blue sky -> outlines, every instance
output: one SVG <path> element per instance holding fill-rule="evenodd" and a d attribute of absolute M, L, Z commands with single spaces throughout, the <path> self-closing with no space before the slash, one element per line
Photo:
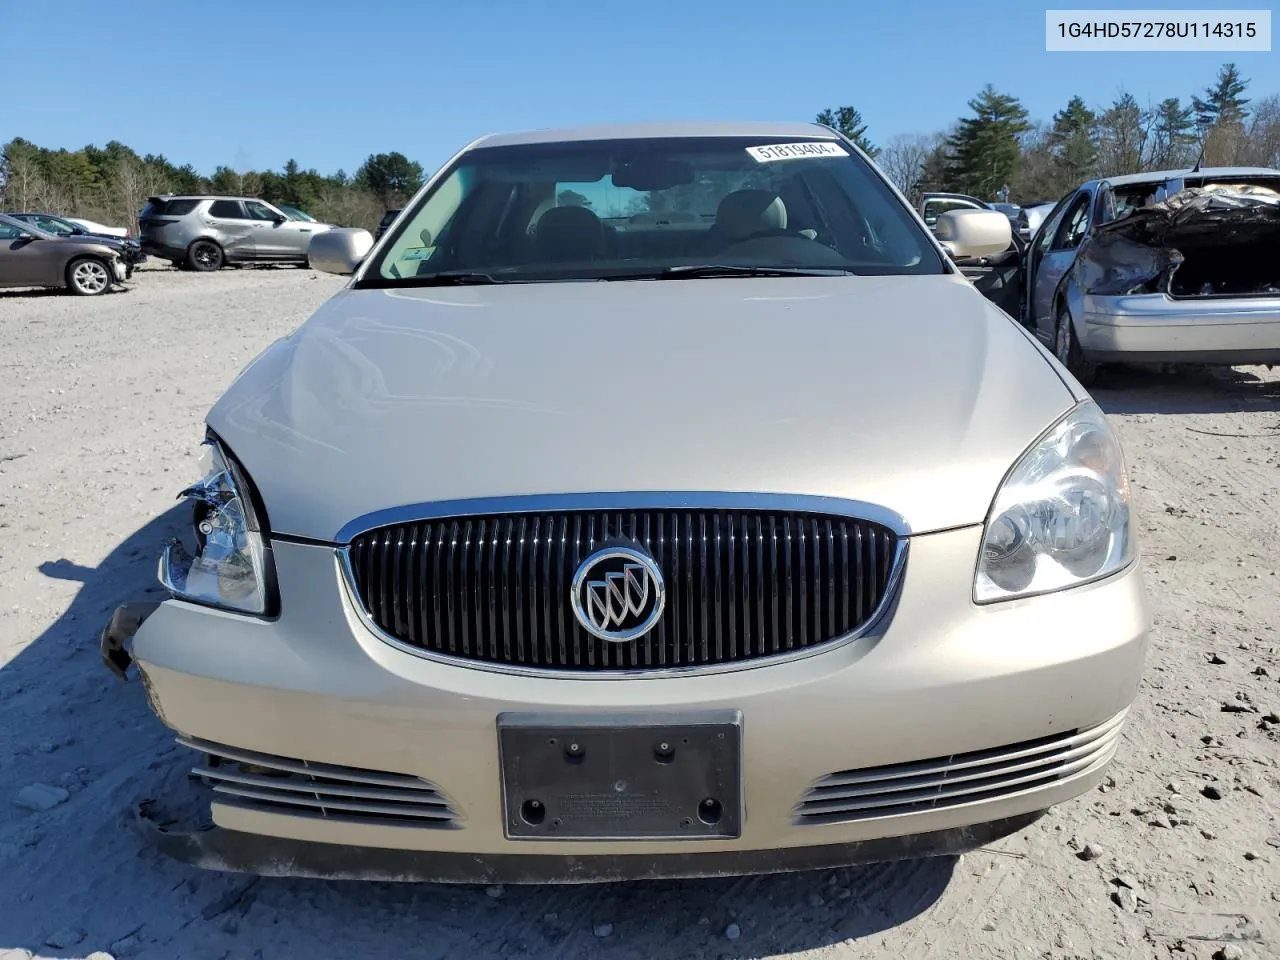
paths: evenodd
<path fill-rule="evenodd" d="M 623 4 L 569 0 L 380 0 L 358 3 L 317 0 L 217 0 L 215 4 L 126 0 L 101 7 L 84 0 L 0 0 L 0 28 L 8 53 L 19 52 L 34 74 L 24 93 L 12 81 L 0 103 L 0 143 L 18 135 L 46 146 L 76 147 L 115 139 L 210 173 L 216 165 L 276 169 L 291 157 L 322 172 L 353 171 L 369 153 L 398 149 L 432 170 L 468 141 L 486 132 L 591 122 L 660 119 L 811 119 L 819 108 L 849 103 L 861 109 L 873 140 L 943 128 L 967 111 L 966 103 L 986 82 L 1022 98 L 1034 117 L 1047 119 L 1075 93 L 1097 105 L 1127 89 L 1141 102 L 1201 92 L 1227 59 L 1240 65 L 1254 99 L 1280 92 L 1280 57 L 1273 53 L 1046 53 L 1043 2 L 991 0 L 976 5 L 934 0 L 791 0 L 648 0 Z M 1127 9 L 1169 9 L 1178 4 L 1130 2 Z"/>

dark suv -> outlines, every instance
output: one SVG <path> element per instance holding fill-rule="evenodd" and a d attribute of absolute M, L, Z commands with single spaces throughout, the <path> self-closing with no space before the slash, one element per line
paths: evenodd
<path fill-rule="evenodd" d="M 387 210 L 379 224 L 376 230 L 375 239 L 380 239 L 382 235 L 399 214 L 401 210 L 401 208 Z"/>

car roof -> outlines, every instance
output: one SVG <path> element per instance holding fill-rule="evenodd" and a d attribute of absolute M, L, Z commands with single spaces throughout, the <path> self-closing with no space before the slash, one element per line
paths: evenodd
<path fill-rule="evenodd" d="M 827 127 L 816 123 L 755 121 L 715 122 L 673 121 L 623 124 L 599 124 L 486 135 L 471 144 L 471 149 L 520 145 L 650 138 L 694 138 L 735 137 L 790 138 L 814 140 L 839 139 L 839 134 Z"/>
<path fill-rule="evenodd" d="M 176 200 L 224 200 L 239 201 L 250 200 L 261 202 L 271 203 L 271 201 L 266 201 L 259 197 L 236 195 L 192 194 L 160 194 L 149 198 L 167 201 Z"/>
<path fill-rule="evenodd" d="M 1090 182 L 1095 183 L 1105 182 L 1113 186 L 1120 186 L 1150 184 L 1158 184 L 1170 179 L 1193 177 L 1198 178 L 1220 178 L 1262 176 L 1280 177 L 1280 170 L 1262 167 L 1206 167 L 1199 170 L 1177 170 L 1154 171 L 1103 178 Z"/>

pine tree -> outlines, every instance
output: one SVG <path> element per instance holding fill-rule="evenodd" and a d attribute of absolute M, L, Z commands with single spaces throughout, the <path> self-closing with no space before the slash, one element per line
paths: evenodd
<path fill-rule="evenodd" d="M 1091 177 L 1097 165 L 1098 151 L 1095 136 L 1096 115 L 1079 96 L 1072 96 L 1065 109 L 1054 115 L 1052 129 L 1047 138 L 1055 163 L 1063 178 L 1068 184 L 1077 185 Z"/>
<path fill-rule="evenodd" d="M 1180 166 L 1188 160 L 1189 147 L 1196 142 L 1194 110 L 1192 106 L 1183 106 L 1179 98 L 1173 97 L 1164 100 L 1156 107 L 1152 135 L 1151 163 L 1158 168 L 1167 168 Z"/>
<path fill-rule="evenodd" d="M 1197 122 L 1203 130 L 1219 125 L 1242 124 L 1247 115 L 1246 107 L 1250 100 L 1242 96 L 1249 82 L 1241 77 L 1235 63 L 1229 63 L 1220 68 L 1216 83 L 1206 89 L 1204 98 L 1192 96 L 1192 103 L 1197 116 Z"/>
<path fill-rule="evenodd" d="M 875 157 L 879 151 L 866 136 L 866 125 L 859 111 L 851 106 L 842 106 L 833 110 L 829 108 L 820 111 L 815 118 L 817 123 L 831 127 L 853 142 L 871 157 Z"/>
<path fill-rule="evenodd" d="M 969 104 L 974 116 L 962 119 L 956 132 L 949 141 L 946 177 L 949 187 L 985 199 L 993 197 L 998 190 L 1012 179 L 1017 168 L 1020 156 L 1019 136 L 1030 129 L 1027 112 L 1017 98 L 998 92 L 988 83 Z"/>

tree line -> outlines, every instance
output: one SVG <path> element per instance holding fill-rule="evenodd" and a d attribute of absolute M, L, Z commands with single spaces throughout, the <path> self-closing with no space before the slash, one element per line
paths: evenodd
<path fill-rule="evenodd" d="M 161 154 L 140 155 L 126 145 L 113 140 L 101 148 L 91 145 L 78 150 L 49 149 L 15 137 L 0 152 L 0 210 L 16 212 L 43 212 L 76 216 L 137 230 L 136 217 L 150 196 L 166 194 L 224 194 L 255 197 L 299 207 L 323 222 L 374 229 L 387 208 L 399 206 L 423 184 L 423 167 L 397 152 L 370 155 L 353 175 L 341 170 L 325 176 L 312 169 L 304 170 L 291 158 L 280 171 L 237 170 L 220 165 L 207 177 L 188 165 L 177 166 Z"/>
<path fill-rule="evenodd" d="M 1227 63 L 1204 90 L 1187 98 L 1171 97 L 1143 106 L 1131 94 L 1122 93 L 1109 104 L 1091 106 L 1075 95 L 1048 121 L 1034 122 L 1019 99 L 988 84 L 967 104 L 971 113 L 941 132 L 896 134 L 881 144 L 872 143 L 860 112 L 853 105 L 821 110 L 815 119 L 842 132 L 873 156 L 887 175 L 909 196 L 926 191 L 955 191 L 991 200 L 1027 203 L 1055 200 L 1086 179 L 1159 169 L 1188 168 L 1199 159 L 1207 166 L 1241 165 L 1280 167 L 1280 95 L 1251 101 L 1248 82 L 1234 64 Z M 397 151 L 370 155 L 353 175 L 341 170 L 325 176 L 290 159 L 280 171 L 239 170 L 219 165 L 210 176 L 156 154 L 140 155 L 118 140 L 77 150 L 49 149 L 16 137 L 0 150 L 0 210 L 63 213 L 136 229 L 136 216 L 151 195 L 216 193 L 252 196 L 300 207 L 321 221 L 373 229 L 387 208 L 399 207 L 423 183 L 423 167 Z"/>
<path fill-rule="evenodd" d="M 929 191 L 960 192 L 990 201 L 1001 199 L 1006 188 L 1009 203 L 1053 202 L 1087 179 L 1156 170 L 1190 168 L 1199 160 L 1205 166 L 1259 166 L 1280 168 L 1280 96 L 1271 95 L 1254 102 L 1247 96 L 1249 84 L 1234 63 L 1222 65 L 1213 84 L 1186 99 L 1171 97 L 1143 106 L 1130 93 L 1121 93 L 1109 104 L 1094 107 L 1075 95 L 1047 122 L 1034 122 L 1018 98 L 987 85 L 968 104 L 971 113 L 947 129 L 928 134 L 897 134 L 878 146 L 870 140 L 861 113 L 851 106 L 822 110 L 815 119 L 838 130 L 872 155 L 885 173 L 909 196 Z"/>

